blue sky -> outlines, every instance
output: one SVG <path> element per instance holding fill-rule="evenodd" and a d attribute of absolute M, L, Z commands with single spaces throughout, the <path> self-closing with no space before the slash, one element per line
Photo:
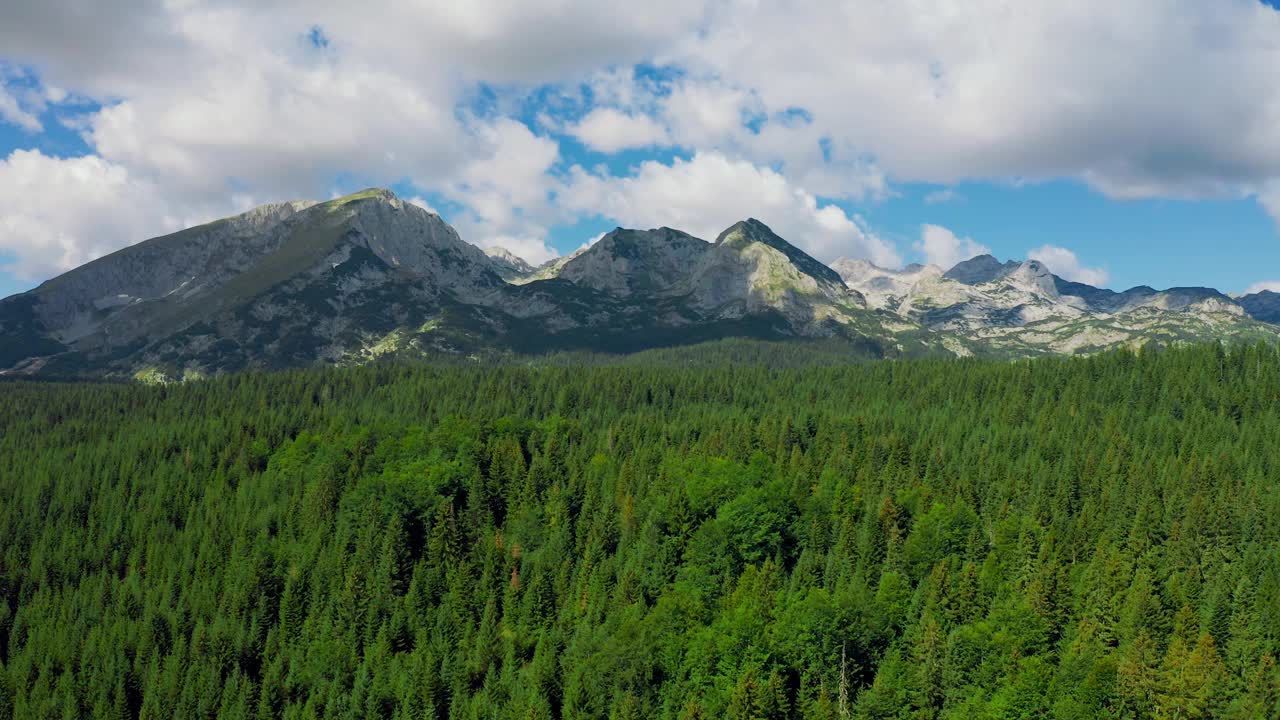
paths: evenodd
<path fill-rule="evenodd" d="M 339 3 L 270 7 L 238 2 L 166 4 L 151 0 L 104 2 L 76 27 L 65 26 L 58 3 L 0 8 L 0 296 L 23 291 L 54 274 L 133 242 L 269 201 L 332 196 L 376 184 L 435 209 L 477 245 L 504 245 L 535 261 L 570 252 L 612 227 L 672 225 L 705 237 L 750 214 L 823 260 L 859 255 L 883 264 L 953 261 L 984 250 L 1006 259 L 1041 256 L 1057 273 L 1119 287 L 1209 285 L 1231 292 L 1280 281 L 1280 53 L 1280 13 L 1260 0 L 1102 2 L 1027 2 L 1013 15 L 997 0 L 981 0 L 944 13 L 867 1 L 811 3 L 657 0 L 640 8 L 537 0 L 517 8 L 497 0 L 362 12 Z"/>

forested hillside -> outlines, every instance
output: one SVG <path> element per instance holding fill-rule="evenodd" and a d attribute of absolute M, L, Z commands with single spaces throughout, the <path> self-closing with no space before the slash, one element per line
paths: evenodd
<path fill-rule="evenodd" d="M 527 368 L 390 367 L 236 375 L 172 387 L 0 383 L 0 718 L 734 718 L 1275 718 L 1280 691 L 1280 351 L 1273 347 L 1205 348 L 1012 363 L 922 360 L 848 366 L 772 367 L 749 363 L 680 369 L 672 364 Z"/>

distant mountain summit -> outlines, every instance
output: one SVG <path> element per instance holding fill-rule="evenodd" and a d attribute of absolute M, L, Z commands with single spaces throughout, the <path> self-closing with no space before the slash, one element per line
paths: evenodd
<path fill-rule="evenodd" d="M 1237 298 L 1237 303 L 1254 319 L 1269 323 L 1280 324 L 1280 294 L 1270 290 L 1262 290 L 1262 291 Z"/>
<path fill-rule="evenodd" d="M 728 247 L 747 247 L 755 243 L 768 247 L 782 254 L 798 271 L 820 283 L 831 286 L 839 286 L 843 287 L 844 283 L 839 274 L 781 238 L 763 223 L 756 219 L 751 218 L 737 223 L 724 231 L 717 238 L 715 244 Z"/>
<path fill-rule="evenodd" d="M 901 271 L 887 270 L 858 261 L 840 260 L 832 266 L 840 269 L 849 287 L 862 291 L 873 303 L 945 336 L 968 340 L 964 349 L 1009 356 L 1024 356 L 1047 353 L 1095 352 L 1113 347 L 1215 340 L 1239 341 L 1275 339 L 1277 329 L 1251 316 L 1238 302 L 1210 288 L 1176 288 L 1160 291 L 1145 286 L 1116 292 L 1066 280 L 1054 274 L 1046 264 L 1037 260 L 1003 262 L 990 255 L 979 255 L 946 270 L 916 266 Z"/>
<path fill-rule="evenodd" d="M 944 273 L 946 279 L 969 285 L 975 285 L 995 281 L 1014 271 L 1018 267 L 1019 263 L 1013 261 L 1002 263 L 990 254 L 984 254 L 962 261 Z"/>
<path fill-rule="evenodd" d="M 0 374 L 174 379 L 241 370 L 438 357 L 465 359 L 574 350 L 621 352 L 735 336 L 770 339 L 819 338 L 848 345 L 850 358 L 937 354 L 1013 357 L 1204 340 L 1276 340 L 1280 296 L 1269 292 L 1233 299 L 1209 288 L 1135 288 L 1119 293 L 1064 280 L 1039 261 L 1002 262 L 986 254 L 945 269 L 915 265 L 892 271 L 859 259 L 839 259 L 827 267 L 753 218 L 736 223 L 709 242 L 672 228 L 612 230 L 591 246 L 536 267 L 503 248 L 480 249 L 466 242 L 438 216 L 379 188 L 328 201 L 279 203 L 139 243 L 53 278 L 29 292 L 0 300 Z"/>
<path fill-rule="evenodd" d="M 596 291 L 621 303 L 614 307 L 616 325 L 631 328 L 626 333 L 659 345 L 678 340 L 730 335 L 744 335 L 776 339 L 788 337 L 832 337 L 853 340 L 877 355 L 926 350 L 920 339 L 901 340 L 877 318 L 868 314 L 862 295 L 847 288 L 836 273 L 780 237 L 758 220 L 747 220 L 726 229 L 713 244 L 671 228 L 645 230 L 615 229 L 558 267 L 543 271 L 540 277 L 571 283 L 575 288 Z"/>
<path fill-rule="evenodd" d="M 535 267 L 522 258 L 504 248 L 495 246 L 484 249 L 495 272 L 506 281 L 522 278 L 534 272 Z"/>
<path fill-rule="evenodd" d="M 848 287 L 856 289 L 863 295 L 869 306 L 873 308 L 894 310 L 913 287 L 926 279 L 942 277 L 943 270 L 934 266 L 913 264 L 897 270 L 882 268 L 862 259 L 839 258 L 829 266 L 839 274 Z"/>
<path fill-rule="evenodd" d="M 557 270 L 556 276 L 582 286 L 625 297 L 636 295 L 660 295 L 667 292 L 687 275 L 692 264 L 698 263 L 708 248 L 707 242 L 680 231 L 664 227 L 654 230 L 633 230 L 617 228 L 607 233 L 585 251 L 573 257 Z"/>

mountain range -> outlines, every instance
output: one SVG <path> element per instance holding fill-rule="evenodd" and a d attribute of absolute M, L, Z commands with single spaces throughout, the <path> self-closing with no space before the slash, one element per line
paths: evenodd
<path fill-rule="evenodd" d="M 0 300 L 0 375 L 134 378 L 146 380 L 188 379 L 232 371 L 438 357 L 486 359 L 571 351 L 621 353 L 735 336 L 768 340 L 821 339 L 846 346 L 851 358 L 926 355 L 1021 357 L 1214 340 L 1233 342 L 1280 339 L 1280 295 L 1268 291 L 1235 298 L 1209 288 L 1133 288 L 1120 293 L 1064 280 L 1039 261 L 1003 262 L 984 254 L 947 269 L 914 264 L 895 270 L 844 257 L 825 266 L 754 218 L 735 223 L 710 243 L 673 228 L 612 230 L 588 248 L 537 267 L 501 248 L 481 249 L 466 242 L 437 215 L 380 188 L 332 200 L 275 204 L 130 246 L 51 279 L 31 291 Z"/>

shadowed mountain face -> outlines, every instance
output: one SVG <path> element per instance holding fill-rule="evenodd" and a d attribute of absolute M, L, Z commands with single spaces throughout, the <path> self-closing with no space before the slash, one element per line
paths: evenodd
<path fill-rule="evenodd" d="M 1243 296 L 1236 300 L 1249 316 L 1260 321 L 1270 323 L 1280 323 L 1280 294 L 1269 290 L 1264 290 L 1257 293 Z"/>
<path fill-rule="evenodd" d="M 276 204 L 137 244 L 54 278 L 34 290 L 0 301 L 0 374 L 19 375 L 176 378 L 239 370 L 431 357 L 486 357 L 565 350 L 622 352 L 736 336 L 781 340 L 806 337 L 848 342 L 851 357 L 888 357 L 921 353 L 1024 356 L 1050 352 L 1087 352 L 1123 345 L 1221 339 L 1275 339 L 1280 296 L 1267 292 L 1234 300 L 1208 288 L 1133 289 L 1120 293 L 1062 280 L 1040 262 L 1003 262 L 981 255 L 948 270 L 918 265 L 891 271 L 860 260 L 837 260 L 829 268 L 752 218 L 729 227 L 712 243 L 673 229 L 615 229 L 589 248 L 537 267 L 502 249 L 483 251 L 465 242 L 438 216 L 376 188 L 328 202 Z"/>

